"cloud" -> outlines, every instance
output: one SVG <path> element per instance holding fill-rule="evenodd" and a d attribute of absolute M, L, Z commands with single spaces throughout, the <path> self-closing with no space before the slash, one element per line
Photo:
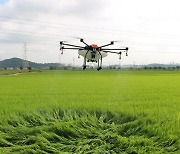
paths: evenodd
<path fill-rule="evenodd" d="M 3 5 L 9 1 L 10 0 L 0 0 L 0 5 Z"/>
<path fill-rule="evenodd" d="M 59 40 L 70 40 L 70 43 L 79 43 L 79 41 L 74 41 L 75 39 L 71 36 L 85 37 L 86 41 L 92 43 L 105 43 L 106 40 L 121 40 L 124 42 L 123 46 L 128 45 L 132 53 L 131 54 L 140 61 L 139 59 L 144 60 L 144 57 L 137 53 L 139 50 L 148 52 L 152 56 L 148 56 L 149 59 L 155 57 L 154 53 L 159 51 L 159 44 L 166 42 L 166 46 L 161 47 L 162 51 L 167 51 L 167 45 L 171 50 L 173 46 L 172 44 L 178 44 L 178 41 L 166 35 L 163 35 L 163 41 L 159 34 L 166 34 L 179 35 L 180 33 L 179 29 L 180 23 L 179 19 L 180 13 L 178 0 L 171 1 L 155 0 L 148 1 L 140 0 L 132 1 L 134 0 L 58 0 L 10 0 L 0 5 L 0 39 L 15 40 L 13 43 L 17 41 L 22 42 L 22 47 L 24 41 L 34 49 L 39 50 L 39 55 L 42 53 L 47 56 L 47 61 L 53 61 L 57 58 L 56 54 L 54 58 L 50 51 L 58 52 L 58 46 Z M 7 51 L 7 56 L 12 57 L 11 49 L 14 45 L 1 44 L 0 53 L 2 49 Z M 53 47 L 49 46 L 41 45 L 41 50 L 36 43 L 49 44 L 58 44 Z M 41 61 L 41 56 L 36 56 L 35 52 L 32 51 L 29 55 Z M 133 63 L 136 59 L 129 58 Z M 179 51 L 178 45 L 174 50 Z M 11 18 L 4 18 L 1 16 L 8 17 L 13 17 Z M 77 55 L 71 53 L 72 57 Z M 148 33 L 152 33 L 152 35 L 148 35 Z M 64 59 L 68 59 L 69 53 L 68 56 Z M 20 20 L 22 19 L 28 19 L 26 20 Z"/>
<path fill-rule="evenodd" d="M 22 16 L 31 17 L 36 17 L 46 15 L 53 15 L 61 17 L 68 16 L 84 18 L 95 18 L 99 16 L 100 16 L 104 9 L 107 4 L 107 1 L 99 0 L 98 1 L 94 0 L 37 0 L 10 0 L 2 7 L 1 8 L 0 13 L 4 15 L 5 16 L 11 16 L 24 17 Z"/>

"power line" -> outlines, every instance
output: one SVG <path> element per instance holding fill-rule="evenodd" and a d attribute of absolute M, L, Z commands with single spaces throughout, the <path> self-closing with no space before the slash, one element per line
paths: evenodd
<path fill-rule="evenodd" d="M 36 32 L 35 34 L 31 34 L 34 33 L 32 31 L 28 31 L 16 30 L 12 30 L 1 28 L 1 32 L 2 30 L 5 31 L 16 32 L 23 33 L 27 33 L 33 35 L 40 35 L 41 37 L 41 35 L 45 36 L 49 36 L 58 37 L 59 39 L 60 36 L 65 37 L 67 37 L 67 35 L 65 35 L 59 34 L 61 35 L 57 34 L 52 34 L 42 33 Z M 70 35 L 69 37 L 71 37 Z"/>
<path fill-rule="evenodd" d="M 66 26 L 60 24 L 58 25 L 50 25 L 38 24 L 34 23 L 36 24 L 29 23 L 25 23 L 16 21 L 8 21 L 0 19 L 0 21 L 5 22 L 15 23 L 24 25 L 28 25 L 29 27 L 29 25 L 34 26 L 47 27 L 54 28 L 58 28 L 58 29 L 63 27 L 67 29 L 68 26 L 68 29 L 79 31 L 82 31 L 83 29 L 87 31 L 94 32 L 101 32 L 102 34 L 102 31 L 99 31 L 95 29 L 94 30 L 90 29 L 86 29 L 85 27 L 81 27 L 73 26 L 74 25 L 70 26 L 72 25 Z"/>
<path fill-rule="evenodd" d="M 4 41 L 6 43 L 17 43 L 21 44 L 25 42 L 23 40 L 19 40 L 5 39 L 0 39 L 1 42 L 0 43 L 4 43 L 1 41 Z M 54 46 L 60 46 L 57 44 L 44 43 L 38 42 L 27 42 L 34 45 L 41 45 Z"/>
<path fill-rule="evenodd" d="M 126 41 L 126 45 L 130 45 L 130 44 L 134 45 L 135 43 L 135 46 L 167 46 L 180 47 L 180 45 L 178 44 L 170 44 L 172 45 L 168 44 L 154 43 L 140 42 L 136 42 Z M 25 41 L 23 40 L 16 40 L 4 39 L 0 39 L 2 41 L 0 42 L 2 45 L 3 41 L 2 43 L 3 40 L 5 43 L 22 43 Z M 28 41 L 28 43 L 32 43 L 34 46 L 34 44 L 38 45 L 42 45 L 55 46 L 59 46 L 59 41 L 56 42 L 58 43 L 56 44 L 37 42 L 32 42 Z M 26 36 L 30 36 L 32 35 L 24 34 L 19 34 L 18 35 Z M 51 38 L 49 37 L 45 37 L 41 36 L 44 38 Z M 54 38 L 52 39 L 56 39 L 58 40 L 58 38 Z M 5 32 L 0 32 L 1 33 L 7 33 Z M 13 34 L 15 34 L 14 32 Z"/>
<path fill-rule="evenodd" d="M 134 48 L 130 48 L 130 52 L 133 54 L 134 53 L 142 53 L 147 54 L 145 53 L 157 54 L 157 52 L 154 51 L 154 53 L 152 50 L 140 49 Z M 35 46 L 33 45 L 37 46 L 36 45 L 48 46 L 52 46 L 57 47 L 60 45 L 54 44 L 41 43 L 35 42 L 28 42 L 29 46 L 31 45 Z M 12 41 L 20 44 L 24 43 L 23 41 L 15 40 L 1 39 L 0 40 L 1 41 L 7 41 L 7 43 L 11 43 L 9 42 Z M 175 51 L 174 50 L 170 51 L 165 51 L 161 52 L 163 51 L 158 51 L 158 53 L 176 53 L 180 53 L 179 51 Z M 40 51 L 46 49 L 46 47 L 42 48 L 44 49 L 35 49 L 37 50 L 32 49 L 30 50 L 26 49 L 26 51 Z"/>
<path fill-rule="evenodd" d="M 0 31 L 0 33 L 9 34 L 13 34 L 25 36 L 27 37 L 28 36 L 41 37 L 47 39 L 54 39 L 58 40 L 57 43 L 58 46 L 59 38 L 60 37 L 64 37 L 71 38 L 71 36 L 66 35 L 62 35 L 61 33 L 61 35 L 45 34 L 37 32 L 35 34 L 31 32 L 16 30 L 8 30 L 6 29 L 6 31 L 11 31 L 9 32 Z M 179 44 L 168 44 L 156 43 L 138 42 L 126 41 L 127 44 L 132 44 L 137 46 L 138 44 L 142 46 L 148 46 L 152 45 L 157 46 L 180 46 Z M 4 18 L 13 19 L 26 21 L 33 22 L 39 22 L 37 21 L 36 21 L 28 19 L 22 19 L 10 17 L 6 17 L 0 16 L 0 18 Z M 33 44 L 48 45 L 54 45 L 56 44 L 42 43 L 35 43 Z M 94 40 L 100 40 L 97 38 L 90 38 Z M 101 40 L 108 41 L 104 39 L 103 39 L 99 39 Z M 41 22 L 45 23 L 49 23 L 47 22 L 45 22 L 41 21 Z M 19 42 L 25 42 L 23 41 L 25 40 L 21 41 Z M 54 36 L 55 37 L 50 37 L 50 36 Z M 25 23 L 23 24 L 27 24 L 29 23 Z M 59 23 L 55 23 L 53 24 L 57 24 Z M 12 40 L 10 41 L 14 41 L 16 40 Z M 5 30 L 5 29 L 1 29 L 4 30 Z M 27 33 L 29 34 L 24 34 Z M 134 33 L 133 31 L 132 33 Z M 86 38 L 88 38 L 87 36 Z M 2 43 L 1 41 L 0 43 Z"/>
<path fill-rule="evenodd" d="M 11 19 L 20 20 L 21 21 L 25 21 L 39 23 L 49 24 L 53 25 L 64 26 L 69 26 L 82 28 L 85 26 L 82 26 L 76 25 L 78 26 L 74 25 L 72 25 L 59 23 L 52 22 L 54 23 L 50 22 L 52 23 L 45 21 L 44 21 L 40 20 L 42 21 L 38 20 L 24 19 L 20 18 L 22 19 L 19 18 L 11 17 L 4 16 L 0 16 L 0 18 Z M 86 26 L 88 28 L 94 28 L 92 27 Z"/>
<path fill-rule="evenodd" d="M 57 39 L 55 40 L 59 39 L 57 37 L 55 38 L 56 37 L 43 36 L 35 34 L 30 33 L 32 34 L 23 34 L 15 32 L 4 32 L 0 31 L 0 33 L 9 34 L 14 34 L 26 36 L 30 36 L 39 37 L 53 39 Z"/>
<path fill-rule="evenodd" d="M 0 17 L 0 18 L 4 18 L 2 19 L 0 19 L 0 21 L 7 22 L 22 24 L 27 25 L 39 26 L 48 27 L 58 28 L 62 27 L 67 28 L 72 30 L 81 31 L 84 29 L 84 30 L 89 31 L 105 33 L 106 32 L 111 33 L 113 32 L 117 34 L 118 33 L 120 33 L 122 36 L 122 33 L 126 33 L 126 35 L 128 34 L 136 36 L 147 37 L 161 37 L 166 38 L 164 37 L 176 38 L 180 38 L 180 36 L 178 35 L 161 34 L 150 33 L 144 32 L 146 33 L 142 32 L 126 31 L 117 30 L 110 28 L 104 28 L 90 27 L 86 26 L 74 25 L 58 23 L 52 23 L 45 21 L 34 20 L 28 19 L 22 19 L 13 17 L 1 16 Z M 9 21 L 3 19 L 10 19 L 17 20 L 17 21 Z M 31 23 L 26 23 L 20 22 L 18 21 L 25 21 L 29 22 Z M 146 35 L 147 36 L 142 36 L 142 35 Z"/>

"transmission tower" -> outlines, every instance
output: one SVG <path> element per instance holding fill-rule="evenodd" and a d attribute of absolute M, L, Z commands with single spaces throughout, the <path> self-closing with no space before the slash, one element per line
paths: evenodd
<path fill-rule="evenodd" d="M 27 69 L 29 66 L 29 64 L 27 60 L 27 46 L 25 41 L 24 45 L 24 49 L 23 58 L 23 64 L 22 65 L 24 69 Z"/>

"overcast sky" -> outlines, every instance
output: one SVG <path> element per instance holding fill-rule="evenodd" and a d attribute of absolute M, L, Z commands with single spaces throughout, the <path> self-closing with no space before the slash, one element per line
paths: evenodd
<path fill-rule="evenodd" d="M 65 40 L 71 43 L 81 45 L 81 44 L 77 38 L 79 37 L 84 38 L 86 42 L 90 44 L 94 43 L 100 45 L 107 43 L 113 40 L 118 41 L 114 47 L 129 47 L 129 57 L 122 56 L 121 64 L 137 64 L 160 63 L 180 63 L 180 2 L 177 0 L 0 0 L 0 60 L 15 57 L 23 58 L 24 42 L 26 42 L 27 48 L 27 58 L 32 61 L 39 62 L 60 62 L 68 64 L 72 64 L 74 59 L 75 65 L 82 65 L 83 58 L 78 59 L 78 51 L 65 51 L 63 56 L 60 56 L 59 47 L 59 41 Z M 104 59 L 103 64 L 119 64 L 119 60 L 117 55 L 110 55 Z"/>

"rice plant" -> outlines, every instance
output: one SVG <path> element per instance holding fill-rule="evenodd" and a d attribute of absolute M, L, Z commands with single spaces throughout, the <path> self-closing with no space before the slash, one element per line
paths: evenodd
<path fill-rule="evenodd" d="M 180 75 L 180 71 L 108 71 L 104 70 L 100 72 L 92 71 L 47 71 L 35 73 L 30 73 L 13 76 L 0 76 L 0 153 L 95 153 L 179 153 L 180 123 L 179 108 L 180 96 L 180 84 L 179 79 Z"/>

